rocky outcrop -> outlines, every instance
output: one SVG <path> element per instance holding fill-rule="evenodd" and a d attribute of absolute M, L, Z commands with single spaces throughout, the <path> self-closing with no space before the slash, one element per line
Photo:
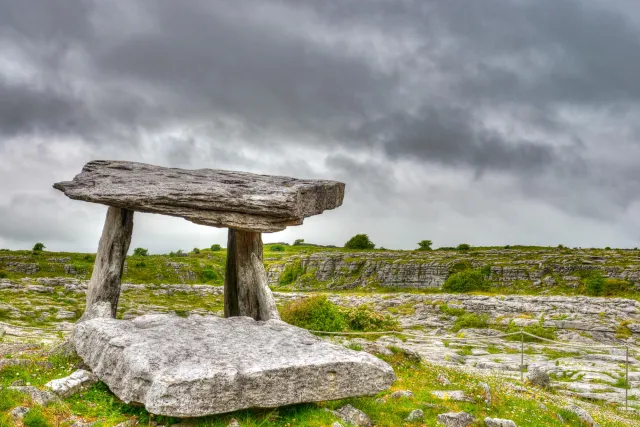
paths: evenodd
<path fill-rule="evenodd" d="M 282 230 L 288 226 L 302 224 L 305 217 L 319 214 L 328 209 L 332 209 L 341 205 L 344 197 L 344 184 L 336 181 L 320 180 L 305 180 L 279 176 L 260 175 L 242 172 L 208 169 L 190 170 L 170 168 L 125 161 L 93 161 L 86 164 L 81 173 L 71 181 L 55 183 L 54 187 L 73 199 L 97 203 L 129 210 L 181 217 L 198 224 L 259 232 L 272 232 Z"/>
<path fill-rule="evenodd" d="M 577 286 L 580 281 L 580 275 L 589 270 L 599 271 L 605 277 L 630 281 L 640 287 L 640 251 L 631 251 L 621 259 L 613 253 L 606 257 L 595 257 L 588 252 L 575 251 L 553 254 L 553 250 L 521 251 L 504 249 L 480 251 L 472 255 L 457 251 L 435 251 L 343 252 L 331 251 L 297 255 L 270 264 L 268 271 L 271 286 L 279 285 L 282 275 L 287 269 L 295 271 L 299 277 L 311 275 L 317 283 L 308 283 L 303 280 L 298 280 L 292 284 L 299 289 L 323 287 L 329 289 L 352 288 L 370 285 L 394 288 L 414 288 L 419 289 L 440 288 L 449 275 L 462 266 L 477 268 L 489 268 L 490 279 L 494 284 L 508 287 L 523 281 L 529 288 L 542 290 L 546 287 L 562 283 L 568 286 Z"/>
<path fill-rule="evenodd" d="M 94 319 L 76 325 L 74 336 L 77 352 L 98 377 L 123 401 L 143 403 L 150 413 L 181 417 L 195 417 L 257 407 L 269 408 L 299 403 L 339 399 L 353 396 L 372 395 L 388 388 L 396 380 L 392 368 L 381 360 L 367 353 L 353 351 L 324 341 L 303 330 L 276 320 L 258 322 L 248 317 L 218 318 L 193 315 L 188 318 L 166 315 L 148 315 L 129 321 L 110 319 Z"/>

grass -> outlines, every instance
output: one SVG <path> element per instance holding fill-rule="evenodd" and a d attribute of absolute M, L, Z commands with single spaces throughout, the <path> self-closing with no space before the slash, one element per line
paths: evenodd
<path fill-rule="evenodd" d="M 346 404 L 350 404 L 367 413 L 378 427 L 435 425 L 435 419 L 438 414 L 451 411 L 467 411 L 480 420 L 487 416 L 491 417 L 511 419 L 519 426 L 580 426 L 579 422 L 575 415 L 562 410 L 564 397 L 531 388 L 524 392 L 511 388 L 507 380 L 419 362 L 399 349 L 390 356 L 378 356 L 392 365 L 398 378 L 391 390 L 380 393 L 376 396 L 290 406 L 283 408 L 263 410 L 248 410 L 190 420 L 194 426 L 225 427 L 233 417 L 244 426 L 253 427 L 264 426 L 287 427 L 295 426 L 312 427 L 327 426 L 338 420 L 328 409 L 334 410 Z M 33 404 L 26 396 L 5 389 L 18 378 L 39 387 L 51 379 L 67 375 L 75 369 L 76 359 L 57 356 L 47 356 L 45 352 L 19 356 L 28 358 L 32 363 L 17 367 L 4 367 L 0 372 L 0 426 L 14 426 L 5 412 L 18 405 L 30 406 L 32 415 L 25 422 L 25 426 L 70 426 L 66 420 L 73 415 L 89 421 L 96 421 L 95 427 L 107 427 L 132 418 L 137 419 L 141 425 L 149 425 L 151 421 L 166 425 L 175 424 L 179 419 L 151 415 L 139 406 L 125 404 L 117 399 L 103 383 L 98 383 L 86 391 L 43 408 Z M 589 411 L 602 427 L 622 425 L 614 418 L 612 408 L 602 405 L 589 405 Z M 472 398 L 473 402 L 458 402 L 438 399 L 430 393 L 434 390 L 462 390 Z M 409 412 L 419 407 L 425 411 L 424 422 L 409 423 L 404 421 Z M 388 394 L 398 390 L 412 390 L 414 397 L 406 399 L 388 399 Z M 480 382 L 489 383 L 492 400 L 490 405 L 485 403 Z M 444 374 L 453 384 L 442 387 L 436 380 L 439 374 Z M 562 415 L 566 424 L 560 422 L 557 413 Z M 626 425 L 634 425 L 630 419 Z"/>

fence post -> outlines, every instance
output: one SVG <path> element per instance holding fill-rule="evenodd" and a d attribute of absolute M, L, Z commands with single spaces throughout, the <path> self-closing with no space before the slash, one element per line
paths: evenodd
<path fill-rule="evenodd" d="M 520 367 L 521 377 L 521 382 L 524 383 L 524 336 L 523 329 L 521 326 L 521 363 Z"/>
<path fill-rule="evenodd" d="M 626 380 L 625 389 L 625 410 L 629 411 L 628 410 L 628 390 L 630 386 L 629 381 L 629 345 L 625 345 L 626 353 L 625 351 L 626 355 L 625 354 L 626 360 L 626 371 L 625 382 Z"/>

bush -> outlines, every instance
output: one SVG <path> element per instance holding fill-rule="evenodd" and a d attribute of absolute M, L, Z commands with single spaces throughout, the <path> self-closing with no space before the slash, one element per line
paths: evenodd
<path fill-rule="evenodd" d="M 211 268 L 206 268 L 206 269 L 202 271 L 201 277 L 204 282 L 213 281 L 217 280 L 218 278 L 218 274 Z"/>
<path fill-rule="evenodd" d="M 330 302 L 326 296 L 319 295 L 287 303 L 281 310 L 281 316 L 282 320 L 288 323 L 305 329 L 329 332 L 340 332 L 345 330 L 347 325 L 344 317 L 336 305 Z"/>
<path fill-rule="evenodd" d="M 299 277 L 303 275 L 303 268 L 300 260 L 294 260 L 294 261 L 286 265 L 284 270 L 279 279 L 279 283 L 282 285 L 290 284 L 297 280 Z"/>
<path fill-rule="evenodd" d="M 39 242 L 34 245 L 33 250 L 34 252 L 38 252 L 42 251 L 46 248 L 44 244 Z"/>
<path fill-rule="evenodd" d="M 351 308 L 339 307 L 328 300 L 326 296 L 318 295 L 288 303 L 281 309 L 282 320 L 296 326 L 311 330 L 330 332 L 339 332 L 347 330 L 358 331 L 373 331 L 399 329 L 398 321 L 389 316 L 382 315 L 366 305 Z"/>
<path fill-rule="evenodd" d="M 418 250 L 423 251 L 428 251 L 432 250 L 431 246 L 433 244 L 431 240 L 423 240 L 417 243 L 419 247 Z"/>
<path fill-rule="evenodd" d="M 457 317 L 452 328 L 452 332 L 456 332 L 462 329 L 473 328 L 488 328 L 488 314 L 466 313 Z"/>
<path fill-rule="evenodd" d="M 133 255 L 136 256 L 148 256 L 148 249 L 142 248 L 135 248 L 134 251 Z"/>
<path fill-rule="evenodd" d="M 461 244 L 459 244 L 456 249 L 462 251 L 466 251 L 470 250 L 471 246 L 469 244 L 463 243 Z"/>
<path fill-rule="evenodd" d="M 585 283 L 586 293 L 591 296 L 600 296 L 604 294 L 605 288 L 605 280 L 601 273 L 597 272 L 593 272 L 590 276 L 586 278 Z"/>
<path fill-rule="evenodd" d="M 8 277 L 8 275 L 5 271 L 1 270 L 0 271 L 0 279 L 3 279 Z"/>
<path fill-rule="evenodd" d="M 196 255 L 201 253 L 200 249 L 198 248 L 194 248 L 192 251 L 193 254 L 197 254 Z"/>
<path fill-rule="evenodd" d="M 480 271 L 474 270 L 466 270 L 450 275 L 443 284 L 443 290 L 449 292 L 460 292 L 483 291 L 488 290 L 490 285 L 485 276 Z"/>
<path fill-rule="evenodd" d="M 466 313 L 465 309 L 455 307 L 451 307 L 446 303 L 443 304 L 439 306 L 439 307 L 442 312 L 447 315 L 452 316 L 460 316 Z"/>
<path fill-rule="evenodd" d="M 360 305 L 360 306 L 349 308 L 338 308 L 344 316 L 350 330 L 357 331 L 374 331 L 398 329 L 399 325 L 399 322 L 393 318 L 375 311 L 366 305 Z"/>
<path fill-rule="evenodd" d="M 367 234 L 357 234 L 350 239 L 345 243 L 344 248 L 349 249 L 356 249 L 360 250 L 367 249 L 375 249 L 375 243 L 371 242 Z"/>
<path fill-rule="evenodd" d="M 272 251 L 277 252 L 281 252 L 285 251 L 284 245 L 276 244 L 274 245 L 269 246 L 269 250 Z"/>
<path fill-rule="evenodd" d="M 220 251 L 222 249 L 221 246 L 222 245 L 217 244 L 213 244 L 210 249 L 212 250 L 210 251 Z"/>

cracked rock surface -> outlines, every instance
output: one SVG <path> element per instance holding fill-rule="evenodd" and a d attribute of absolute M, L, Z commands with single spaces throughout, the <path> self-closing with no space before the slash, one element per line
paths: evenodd
<path fill-rule="evenodd" d="M 140 402 L 153 414 L 181 417 L 196 417 L 250 408 L 269 408 L 299 403 L 340 399 L 354 396 L 373 395 L 390 387 L 395 380 L 395 374 L 389 365 L 372 355 L 347 349 L 320 339 L 304 330 L 277 320 L 259 322 L 247 317 L 222 318 L 196 315 L 186 318 L 163 314 L 141 316 L 130 321 L 111 319 L 93 319 L 77 325 L 74 334 L 77 352 L 97 376 L 124 402 Z"/>

